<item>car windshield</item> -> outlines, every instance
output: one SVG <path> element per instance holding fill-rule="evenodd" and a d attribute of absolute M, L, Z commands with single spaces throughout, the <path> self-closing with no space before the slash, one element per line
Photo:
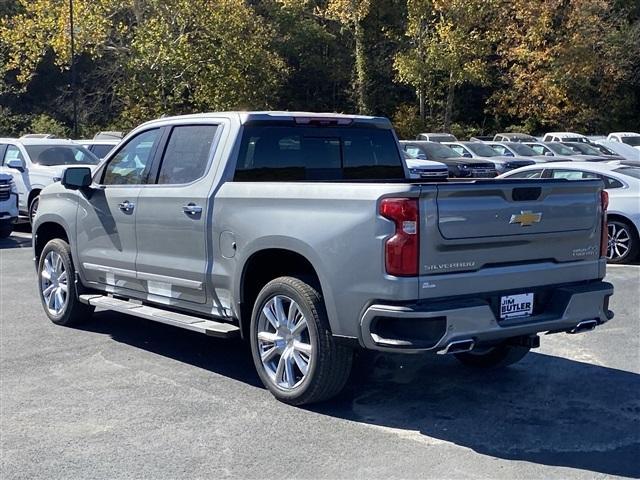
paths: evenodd
<path fill-rule="evenodd" d="M 437 160 L 451 158 L 457 158 L 463 156 L 450 148 L 444 145 L 437 143 L 426 143 L 421 145 L 422 149 L 426 151 L 428 155 L 428 160 Z"/>
<path fill-rule="evenodd" d="M 615 172 L 628 176 L 638 179 L 640 179 L 640 167 L 633 167 L 629 166 L 627 167 L 622 167 L 614 169 Z"/>
<path fill-rule="evenodd" d="M 66 145 L 24 145 L 32 162 L 44 166 L 73 165 L 96 165 L 101 161 L 98 158 L 82 146 Z"/>
<path fill-rule="evenodd" d="M 488 145 L 481 143 L 473 142 L 475 143 L 469 143 L 464 146 L 480 157 L 493 157 L 501 155 Z"/>
<path fill-rule="evenodd" d="M 593 144 L 593 147 L 600 151 L 601 154 L 610 155 L 617 155 L 615 152 L 608 148 L 603 145 L 597 144 Z"/>
<path fill-rule="evenodd" d="M 596 148 L 592 146 L 585 143 L 581 143 L 575 142 L 568 146 L 582 154 L 593 155 L 601 155 L 601 152 Z"/>
<path fill-rule="evenodd" d="M 560 155 L 567 155 L 569 156 L 573 155 L 577 155 L 580 153 L 578 153 L 572 149 L 563 145 L 559 143 L 546 143 L 546 146 L 556 153 Z"/>
<path fill-rule="evenodd" d="M 640 136 L 628 136 L 626 137 L 621 137 L 622 144 L 623 143 L 633 146 L 640 146 Z"/>
<path fill-rule="evenodd" d="M 514 143 L 511 145 L 509 145 L 509 148 L 514 151 L 519 155 L 522 156 L 532 156 L 537 155 L 535 151 L 530 147 L 524 144 L 518 143 Z"/>

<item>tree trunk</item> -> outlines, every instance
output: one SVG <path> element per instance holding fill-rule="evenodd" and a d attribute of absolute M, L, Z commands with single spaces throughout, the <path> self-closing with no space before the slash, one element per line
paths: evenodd
<path fill-rule="evenodd" d="M 356 21 L 354 34 L 355 40 L 355 51 L 356 101 L 359 114 L 370 114 L 370 107 L 367 94 L 368 80 L 368 73 L 365 49 L 364 46 L 364 32 L 360 21 Z"/>
<path fill-rule="evenodd" d="M 424 121 L 426 119 L 425 98 L 425 91 L 424 87 L 420 87 L 418 95 L 419 97 L 419 105 L 420 119 Z"/>
<path fill-rule="evenodd" d="M 446 102 L 445 112 L 443 126 L 443 132 L 449 132 L 451 121 L 454 93 L 455 85 L 453 79 L 453 75 L 454 74 L 450 73 L 448 87 L 448 92 Z"/>

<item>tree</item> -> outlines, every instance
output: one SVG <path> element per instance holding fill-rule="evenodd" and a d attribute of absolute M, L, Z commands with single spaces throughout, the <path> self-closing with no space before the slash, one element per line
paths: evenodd
<path fill-rule="evenodd" d="M 436 84 L 443 82 L 446 93 L 446 101 L 444 109 L 443 129 L 447 132 L 450 128 L 455 89 L 464 83 L 486 83 L 488 79 L 488 71 L 487 58 L 491 51 L 491 37 L 486 30 L 481 29 L 490 15 L 496 11 L 494 1 L 472 0 L 408 0 L 408 23 L 406 35 L 409 39 L 410 48 L 396 56 L 395 61 L 399 81 L 410 84 L 415 88 L 419 99 L 421 119 L 425 117 L 425 97 L 427 90 L 437 89 Z"/>
<path fill-rule="evenodd" d="M 355 83 L 356 100 L 357 109 L 360 114 L 367 114 L 371 112 L 371 108 L 368 96 L 369 72 L 367 55 L 365 47 L 365 34 L 363 23 L 370 10 L 370 0 L 329 0 L 326 11 L 326 15 L 330 18 L 334 18 L 353 33 L 354 45 Z"/>

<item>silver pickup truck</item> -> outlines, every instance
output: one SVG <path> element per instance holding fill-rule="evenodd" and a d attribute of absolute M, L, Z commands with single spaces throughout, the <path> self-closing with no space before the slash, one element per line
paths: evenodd
<path fill-rule="evenodd" d="M 387 118 L 304 113 L 240 112 L 193 115 L 156 120 L 136 127 L 96 169 L 77 167 L 67 169 L 61 182 L 43 189 L 33 231 L 39 290 L 45 313 L 55 324 L 72 325 L 88 319 L 96 306 L 218 337 L 240 336 L 250 342 L 255 365 L 262 382 L 278 399 L 295 405 L 316 402 L 335 396 L 348 380 L 355 348 L 392 352 L 454 354 L 463 364 L 493 368 L 514 363 L 539 344 L 538 332 L 575 333 L 590 330 L 613 317 L 607 305 L 614 288 L 602 281 L 605 275 L 606 230 L 602 229 L 608 201 L 600 181 L 528 180 L 485 180 L 432 183 L 409 179 L 396 136 Z"/>

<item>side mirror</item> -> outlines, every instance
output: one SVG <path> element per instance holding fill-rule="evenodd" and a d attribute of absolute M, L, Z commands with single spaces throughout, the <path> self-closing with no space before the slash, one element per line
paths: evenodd
<path fill-rule="evenodd" d="M 461 155 L 465 158 L 472 158 L 472 155 L 469 153 L 467 152 L 465 152 Z"/>
<path fill-rule="evenodd" d="M 505 151 L 504 154 L 507 157 L 514 157 L 515 155 L 513 153 L 509 151 Z"/>
<path fill-rule="evenodd" d="M 92 182 L 92 172 L 90 168 L 86 167 L 69 167 L 64 172 L 61 182 L 64 187 L 70 189 L 81 189 L 89 187 Z"/>
<path fill-rule="evenodd" d="M 18 158 L 15 158 L 8 160 L 5 165 L 9 168 L 15 169 L 21 172 L 25 172 L 25 165 L 24 160 Z"/>
<path fill-rule="evenodd" d="M 550 157 L 554 156 L 553 153 L 549 152 L 547 152 L 546 151 L 545 156 Z"/>

